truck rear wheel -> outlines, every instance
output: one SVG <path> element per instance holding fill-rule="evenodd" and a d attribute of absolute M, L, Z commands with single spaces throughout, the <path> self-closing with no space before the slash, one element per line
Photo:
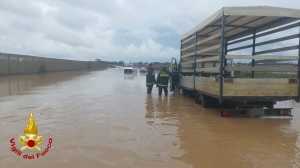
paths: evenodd
<path fill-rule="evenodd" d="M 205 108 L 207 108 L 211 107 L 211 102 L 210 97 L 205 95 L 201 95 L 202 99 L 202 106 Z"/>
<path fill-rule="evenodd" d="M 180 94 L 185 95 L 183 96 L 191 97 L 189 98 L 193 97 L 193 92 L 183 88 L 180 89 Z"/>
<path fill-rule="evenodd" d="M 200 96 L 203 98 L 201 98 L 202 100 L 202 106 L 205 108 L 209 108 L 218 107 L 219 103 L 218 104 L 218 99 L 205 95 Z"/>
<path fill-rule="evenodd" d="M 196 103 L 202 105 L 202 96 L 201 95 L 197 95 L 196 98 Z"/>
<path fill-rule="evenodd" d="M 201 94 L 199 95 L 198 95 L 196 99 L 196 103 L 202 105 L 203 108 L 210 108 L 212 105 L 212 99 L 208 96 Z"/>
<path fill-rule="evenodd" d="M 181 95 L 185 95 L 185 89 L 181 88 L 180 89 L 180 93 Z"/>

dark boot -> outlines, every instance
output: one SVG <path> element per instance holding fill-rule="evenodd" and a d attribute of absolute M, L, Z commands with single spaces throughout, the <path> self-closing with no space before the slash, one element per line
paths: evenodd
<path fill-rule="evenodd" d="M 149 85 L 151 86 L 147 86 L 147 94 L 151 94 L 153 86 L 154 85 Z"/>
<path fill-rule="evenodd" d="M 159 96 L 163 95 L 162 94 L 162 87 L 159 87 Z"/>
<path fill-rule="evenodd" d="M 164 89 L 165 95 L 168 95 L 168 91 L 166 86 Z"/>

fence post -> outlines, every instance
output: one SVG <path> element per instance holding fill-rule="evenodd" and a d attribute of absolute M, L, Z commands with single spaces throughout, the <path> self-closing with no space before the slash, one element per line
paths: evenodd
<path fill-rule="evenodd" d="M 18 64 L 19 66 L 19 57 L 17 57 L 17 75 L 19 75 L 19 69 Z"/>
<path fill-rule="evenodd" d="M 8 76 L 10 76 L 10 57 L 8 57 L 7 66 L 8 64 Z"/>
<path fill-rule="evenodd" d="M 32 74 L 33 72 L 33 58 L 30 60 L 32 60 L 31 63 L 32 61 L 31 72 Z"/>
<path fill-rule="evenodd" d="M 27 74 L 27 68 L 26 65 L 27 67 L 26 60 L 26 56 L 25 58 L 25 74 Z"/>

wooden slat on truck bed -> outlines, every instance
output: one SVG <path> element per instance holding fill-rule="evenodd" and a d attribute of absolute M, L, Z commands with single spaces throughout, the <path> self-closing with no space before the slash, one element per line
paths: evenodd
<path fill-rule="evenodd" d="M 224 83 L 223 95 L 226 96 L 297 96 L 298 94 L 298 85 L 297 83 L 289 82 L 291 80 L 287 79 L 262 79 L 254 78 L 250 79 L 246 78 L 233 78 L 235 79 L 231 79 Z"/>
<path fill-rule="evenodd" d="M 194 76 L 182 76 L 180 82 L 180 86 L 191 89 L 194 89 Z"/>
<path fill-rule="evenodd" d="M 195 88 L 196 90 L 212 94 L 217 95 L 219 94 L 219 82 L 217 82 L 216 78 L 211 78 L 199 77 L 195 77 Z"/>

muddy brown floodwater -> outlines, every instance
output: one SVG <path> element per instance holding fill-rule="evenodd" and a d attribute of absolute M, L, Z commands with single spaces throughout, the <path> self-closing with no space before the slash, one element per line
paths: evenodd
<path fill-rule="evenodd" d="M 175 168 L 231 168 L 235 167 L 242 168 L 277 168 L 300 167 L 300 105 L 292 101 L 280 102 L 277 106 L 293 107 L 294 118 L 290 119 L 275 118 L 221 118 L 218 109 L 205 109 L 200 105 L 196 104 L 194 100 L 175 93 L 159 97 L 157 88 L 153 89 L 152 95 L 146 95 L 145 76 L 139 73 L 123 75 L 122 67 L 98 71 L 85 71 L 52 73 L 48 74 L 4 77 L 0 77 L 0 168 L 61 168 L 65 167 L 74 168 L 109 168 L 113 167 L 130 168 L 136 167 L 145 168 L 162 168 L 166 167 Z M 23 145 L 18 141 L 20 135 L 24 135 L 24 131 L 30 112 L 34 115 L 39 134 L 45 141 L 38 145 L 45 151 L 50 137 L 52 140 L 51 146 L 46 154 L 37 158 L 38 149 L 25 149 L 20 156 L 12 152 L 10 140 L 14 138 L 15 146 L 20 149 Z M 26 154 L 34 154 L 34 159 L 29 160 L 21 157 Z"/>

